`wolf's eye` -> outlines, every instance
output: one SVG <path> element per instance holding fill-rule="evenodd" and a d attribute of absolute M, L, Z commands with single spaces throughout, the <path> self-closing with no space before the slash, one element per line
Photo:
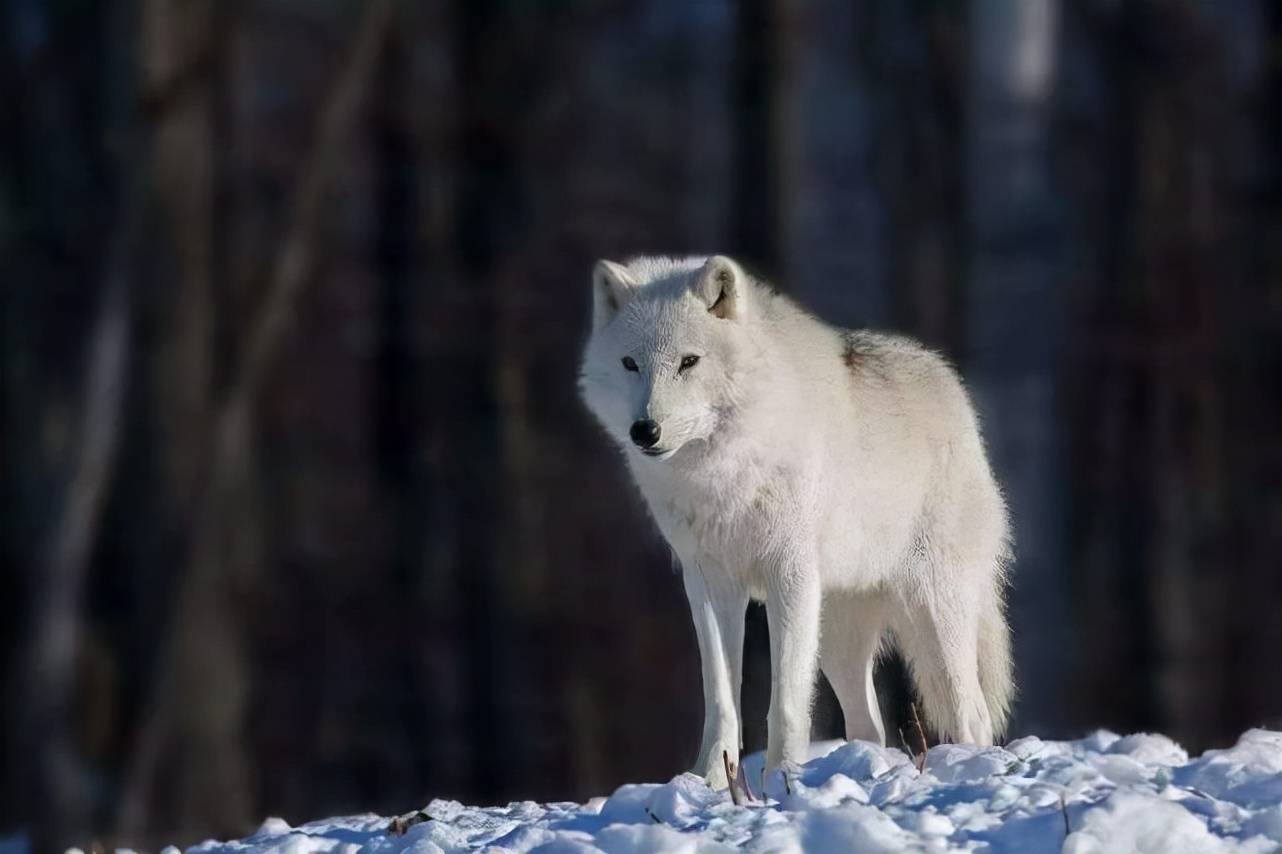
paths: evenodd
<path fill-rule="evenodd" d="M 625 369 L 631 372 L 638 372 L 638 367 L 633 358 L 629 356 L 622 357 L 622 363 Z"/>
<path fill-rule="evenodd" d="M 697 364 L 700 358 L 699 356 L 691 354 L 683 357 L 679 366 L 679 372 L 683 372 Z"/>

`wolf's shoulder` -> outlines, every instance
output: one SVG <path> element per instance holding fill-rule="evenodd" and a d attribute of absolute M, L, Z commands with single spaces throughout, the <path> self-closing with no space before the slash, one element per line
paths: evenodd
<path fill-rule="evenodd" d="M 952 366 L 944 356 L 913 338 L 903 335 L 867 329 L 839 329 L 838 334 L 841 346 L 841 358 L 847 369 L 854 373 L 869 372 L 881 374 L 919 373 L 923 374 L 954 373 Z"/>
<path fill-rule="evenodd" d="M 947 358 L 939 352 L 908 336 L 869 330 L 841 330 L 839 334 L 841 364 L 852 384 L 852 388 L 876 395 L 891 395 L 898 406 L 920 405 L 927 408 L 964 409 L 969 406 L 965 385 L 960 375 Z"/>

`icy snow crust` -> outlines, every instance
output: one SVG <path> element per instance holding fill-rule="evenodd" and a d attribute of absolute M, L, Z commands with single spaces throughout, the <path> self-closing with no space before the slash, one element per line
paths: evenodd
<path fill-rule="evenodd" d="M 539 852 L 545 854 L 750 851 L 755 852 L 868 852 L 961 851 L 1087 854 L 1094 852 L 1282 852 L 1282 733 L 1251 729 L 1230 749 L 1209 751 L 1192 762 L 1181 747 L 1162 735 L 1121 736 L 1103 731 L 1078 741 L 1054 742 L 1027 736 L 999 749 L 942 744 L 929 750 L 922 773 L 905 753 L 862 742 L 815 744 L 813 758 L 785 784 L 782 774 L 766 780 L 762 799 L 760 754 L 747 759 L 744 767 L 758 801 L 735 807 L 728 793 L 710 791 L 698 777 L 686 774 L 664 784 L 633 784 L 585 804 L 520 802 L 503 807 L 475 808 L 444 800 L 432 801 L 423 811 L 432 818 L 395 837 L 387 833 L 390 819 L 371 815 L 315 821 L 293 829 L 281 819 L 269 819 L 255 835 L 234 843 L 205 842 L 191 852 L 417 852 Z"/>

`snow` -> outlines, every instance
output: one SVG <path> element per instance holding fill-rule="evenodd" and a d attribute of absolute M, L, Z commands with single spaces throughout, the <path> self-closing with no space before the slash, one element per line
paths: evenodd
<path fill-rule="evenodd" d="M 303 854 L 318 852 L 446 854 L 469 851 L 553 854 L 664 852 L 700 854 L 741 849 L 754 852 L 852 851 L 867 852 L 960 851 L 1086 854 L 1098 852 L 1236 852 L 1246 854 L 1282 851 L 1282 733 L 1251 729 L 1232 748 L 1210 751 L 1192 761 L 1181 747 L 1162 735 L 1120 736 L 1103 730 L 1078 741 L 1056 742 L 1027 736 L 999 749 L 944 744 L 928 750 L 922 772 L 905 752 L 861 742 L 815 744 L 808 764 L 763 780 L 760 753 L 745 759 L 745 774 L 756 798 L 737 807 L 726 792 L 713 792 L 698 778 L 685 773 L 664 784 L 630 784 L 585 804 L 520 802 L 501 807 L 470 807 L 448 800 L 434 800 L 422 810 L 429 817 L 397 836 L 388 833 L 390 818 L 369 815 L 329 819 L 292 827 L 279 818 L 268 819 L 254 835 L 235 842 L 206 842 L 188 851 L 215 854 Z"/>

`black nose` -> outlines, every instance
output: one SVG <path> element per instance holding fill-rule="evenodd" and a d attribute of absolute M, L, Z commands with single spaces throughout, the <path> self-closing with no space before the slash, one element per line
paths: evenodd
<path fill-rule="evenodd" d="M 661 431 L 658 423 L 652 420 L 647 419 L 635 421 L 630 430 L 630 437 L 637 446 L 647 449 L 653 447 L 659 440 Z"/>

